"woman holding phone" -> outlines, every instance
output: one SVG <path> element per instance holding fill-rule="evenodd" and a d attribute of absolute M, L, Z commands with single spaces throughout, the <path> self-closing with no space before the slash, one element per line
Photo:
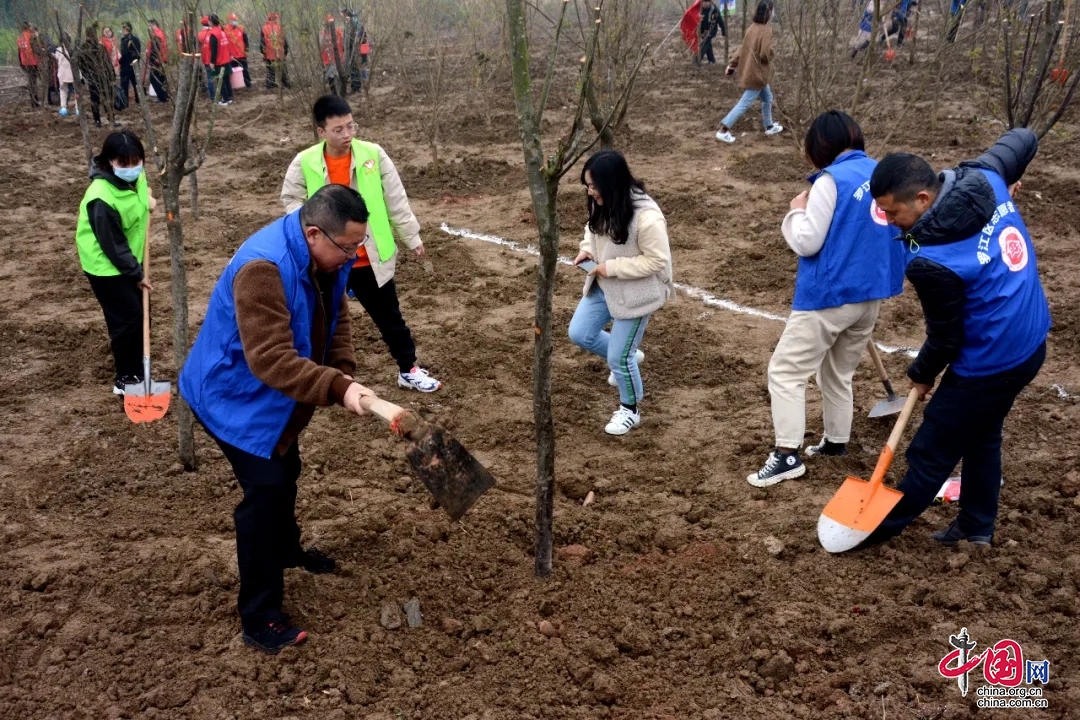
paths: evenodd
<path fill-rule="evenodd" d="M 624 157 L 618 151 L 604 150 L 592 155 L 582 170 L 581 181 L 587 191 L 588 221 L 575 263 L 588 268 L 583 294 L 569 326 L 569 337 L 574 344 L 606 359 L 611 372 L 608 383 L 618 387 L 621 403 L 604 429 L 609 435 L 623 435 L 641 423 L 639 403 L 643 393 L 639 364 L 645 355 L 638 349 L 651 314 L 660 309 L 674 293 L 671 256 L 665 218 L 655 201 L 645 193 L 644 184 L 633 176 Z M 610 323 L 610 332 L 604 329 Z"/>

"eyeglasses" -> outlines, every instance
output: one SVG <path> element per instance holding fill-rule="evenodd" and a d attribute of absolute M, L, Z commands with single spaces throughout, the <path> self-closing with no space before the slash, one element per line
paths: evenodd
<path fill-rule="evenodd" d="M 347 125 L 335 128 L 327 128 L 325 133 L 332 135 L 338 136 L 353 135 L 358 131 L 359 125 L 355 122 L 354 122 Z"/>
<path fill-rule="evenodd" d="M 360 246 L 355 247 L 350 251 L 340 245 L 324 230 L 320 227 L 316 225 L 315 227 L 336 247 L 344 253 L 347 259 L 355 256 Z"/>

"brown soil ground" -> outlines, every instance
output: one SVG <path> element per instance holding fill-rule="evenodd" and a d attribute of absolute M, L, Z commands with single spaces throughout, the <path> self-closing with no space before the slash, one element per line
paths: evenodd
<path fill-rule="evenodd" d="M 392 77 L 358 114 L 365 137 L 383 144 L 402 170 L 434 267 L 404 260 L 398 276 L 402 305 L 425 362 L 446 383 L 443 392 L 423 397 L 396 388 L 391 360 L 369 319 L 354 305 L 360 378 L 388 398 L 444 420 L 500 481 L 458 525 L 429 507 L 425 490 L 410 475 L 402 447 L 376 422 L 322 410 L 304 436 L 298 514 L 307 541 L 339 558 L 335 576 L 287 573 L 287 611 L 312 634 L 307 645 L 267 658 L 241 645 L 235 605 L 237 577 L 231 512 L 241 496 L 222 454 L 199 431 L 197 473 L 184 473 L 175 461 L 175 419 L 134 427 L 109 392 L 112 364 L 101 313 L 79 269 L 72 239 L 86 175 L 81 140 L 75 122 L 10 103 L 0 109 L 0 225 L 0 536 L 0 718 L 391 718 L 495 720 L 526 718 L 965 718 L 985 715 L 935 668 L 961 625 L 984 647 L 1004 637 L 1020 641 L 1026 658 L 1050 660 L 1049 708 L 1024 717 L 1077 717 L 1080 695 L 1078 631 L 1080 371 L 1080 179 L 1072 124 L 1048 138 L 1025 180 L 1020 204 L 1031 228 L 1055 321 L 1045 368 L 1018 401 L 1006 425 L 1004 490 L 994 549 L 941 549 L 927 535 L 953 518 L 955 507 L 932 508 L 892 545 L 849 556 L 828 556 L 816 542 L 817 515 L 846 475 L 868 477 L 891 425 L 865 416 L 883 394 L 868 360 L 858 369 L 852 454 L 813 462 L 805 479 L 757 492 L 745 483 L 772 443 L 765 367 L 783 324 L 680 299 L 655 316 L 646 335 L 644 426 L 619 440 L 602 430 L 617 401 L 602 362 L 572 347 L 564 335 L 583 280 L 575 269 L 561 268 L 557 295 L 554 392 L 558 439 L 555 545 L 588 548 L 580 564 L 561 553 L 550 581 L 533 578 L 531 363 L 535 259 L 494 245 L 444 234 L 440 224 L 534 244 L 536 234 L 508 97 L 495 97 L 484 117 L 463 109 L 450 124 L 436 172 L 419 121 L 424 108 L 395 108 Z M 806 170 L 790 134 L 768 139 L 759 132 L 756 108 L 738 125 L 739 143 L 721 147 L 711 134 L 738 92 L 717 73 L 676 66 L 633 107 L 621 146 L 668 216 L 677 280 L 739 303 L 783 316 L 791 300 L 795 261 L 778 232 L 789 199 L 804 187 Z M 281 213 L 278 194 L 285 166 L 311 140 L 305 112 L 257 89 L 218 113 L 216 138 L 199 176 L 202 214 L 197 223 L 185 213 L 193 321 L 197 326 L 216 278 L 238 244 Z M 890 147 L 932 154 L 939 168 L 977 155 L 1001 127 L 943 116 L 937 129 L 912 116 Z M 158 375 L 172 379 L 168 253 L 163 223 L 154 223 L 154 362 Z M 923 326 L 911 289 L 884 308 L 876 336 L 888 345 L 919 346 Z M 563 254 L 572 254 L 583 223 L 583 192 L 571 173 L 562 205 Z M 418 629 L 382 629 L 380 608 L 417 597 L 425 617 Z M 820 403 L 810 390 L 809 431 L 820 434 Z M 891 354 L 887 369 L 902 387 L 906 359 Z M 870 140 L 892 127 L 884 116 L 865 123 Z M 566 124 L 566 111 L 551 112 L 552 135 Z M 769 535 L 784 543 L 779 555 L 766 550 Z M 124 119 L 141 134 L 141 121 L 129 110 Z M 894 482 L 906 468 L 901 455 L 890 475 Z"/>

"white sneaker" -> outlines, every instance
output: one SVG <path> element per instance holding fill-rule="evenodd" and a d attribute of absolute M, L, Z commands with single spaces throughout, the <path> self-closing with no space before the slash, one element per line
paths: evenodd
<path fill-rule="evenodd" d="M 441 388 L 441 382 L 429 375 L 426 370 L 419 367 L 414 367 L 409 373 L 399 373 L 398 378 L 398 385 L 403 388 L 412 389 L 425 393 L 429 393 L 434 392 Z"/>
<path fill-rule="evenodd" d="M 640 365 L 644 360 L 645 355 L 643 351 L 639 349 L 635 353 L 635 358 L 636 362 Z M 617 387 L 618 385 L 617 381 L 613 372 L 610 372 L 607 381 L 609 385 L 613 387 Z"/>
<path fill-rule="evenodd" d="M 765 130 L 765 134 L 768 136 L 776 135 L 783 131 L 783 126 L 778 123 L 773 123 L 770 127 Z"/>
<path fill-rule="evenodd" d="M 805 474 L 806 468 L 799 456 L 797 449 L 781 453 L 773 449 L 769 455 L 763 467 L 755 473 L 750 474 L 747 478 L 747 482 L 754 487 L 761 488 L 769 487 L 787 479 L 799 478 Z"/>
<path fill-rule="evenodd" d="M 641 423 L 641 419 L 640 414 L 620 405 L 605 428 L 605 432 L 611 435 L 623 435 Z"/>
<path fill-rule="evenodd" d="M 717 131 L 715 138 L 719 141 L 730 144 L 735 142 L 736 140 L 735 136 L 729 131 Z"/>

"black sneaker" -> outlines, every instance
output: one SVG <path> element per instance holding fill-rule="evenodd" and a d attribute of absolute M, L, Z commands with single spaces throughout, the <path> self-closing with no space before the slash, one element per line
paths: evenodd
<path fill-rule="evenodd" d="M 313 574 L 326 574 L 333 573 L 336 568 L 336 563 L 334 559 L 319 551 L 313 548 L 309 548 L 296 557 L 290 567 L 300 567 Z"/>
<path fill-rule="evenodd" d="M 126 376 L 115 379 L 113 390 L 113 395 L 124 396 L 125 394 L 125 386 L 129 384 L 137 384 L 142 382 L 142 379 L 135 376 Z"/>
<path fill-rule="evenodd" d="M 965 540 L 973 545 L 991 547 L 992 536 L 968 535 L 959 529 L 958 520 L 954 520 L 946 529 L 933 533 L 930 537 L 942 545 L 950 547 L 957 545 L 961 540 Z"/>
<path fill-rule="evenodd" d="M 268 622 L 255 629 L 244 629 L 242 635 L 244 643 L 269 654 L 276 654 L 286 647 L 299 644 L 305 641 L 307 637 L 307 632 L 289 625 L 281 620 Z"/>
<path fill-rule="evenodd" d="M 763 467 L 757 472 L 747 477 L 748 483 L 755 487 L 762 488 L 774 485 L 784 480 L 800 477 L 805 474 L 805 466 L 798 454 L 798 450 L 786 450 L 774 449 L 769 455 Z"/>
<path fill-rule="evenodd" d="M 807 447 L 805 452 L 809 456 L 846 456 L 846 443 L 835 443 L 823 438 L 819 444 Z"/>

